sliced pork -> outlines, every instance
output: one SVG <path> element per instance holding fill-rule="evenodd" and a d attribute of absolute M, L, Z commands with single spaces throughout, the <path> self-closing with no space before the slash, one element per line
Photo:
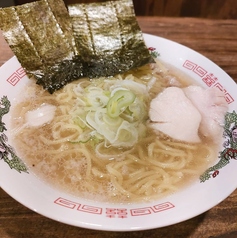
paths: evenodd
<path fill-rule="evenodd" d="M 201 115 L 197 108 L 193 104 L 186 96 L 181 88 L 175 87 L 169 87 L 159 94 L 151 101 L 149 113 L 150 119 L 152 121 L 151 126 L 154 130 L 160 131 L 169 136 L 177 140 L 179 140 L 194 143 L 200 142 L 200 139 L 198 135 L 198 131 L 201 120 Z"/>
<path fill-rule="evenodd" d="M 199 111 L 202 117 L 200 128 L 200 132 L 205 136 L 210 137 L 214 139 L 220 137 L 223 130 L 224 116 L 228 109 L 228 104 L 225 99 L 224 93 L 217 88 L 211 88 L 205 89 L 201 87 L 197 86 L 189 86 L 184 89 L 185 95 L 191 100 L 193 104 Z"/>
<path fill-rule="evenodd" d="M 199 133 L 214 140 L 220 137 L 223 131 L 224 117 L 228 109 L 228 104 L 224 97 L 224 93 L 216 88 L 211 88 L 205 89 L 199 86 L 190 86 L 182 89 L 177 87 L 169 87 L 159 94 L 151 101 L 149 115 L 151 122 L 151 127 L 157 131 L 159 131 L 175 139 L 192 143 L 200 142 Z"/>

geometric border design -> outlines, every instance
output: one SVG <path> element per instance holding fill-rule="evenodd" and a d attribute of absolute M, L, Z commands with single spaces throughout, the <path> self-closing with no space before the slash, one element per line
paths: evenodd
<path fill-rule="evenodd" d="M 64 198 L 60 197 L 53 202 L 56 204 L 69 209 L 73 209 L 78 211 L 83 212 L 99 215 L 103 215 L 108 218 L 119 218 L 121 219 L 128 218 L 129 213 L 131 217 L 135 217 L 153 214 L 155 213 L 162 212 L 175 207 L 172 203 L 168 202 L 166 202 L 149 207 L 144 207 L 131 209 L 123 208 L 104 208 L 87 205 L 84 205 L 80 203 L 74 202 Z"/>
<path fill-rule="evenodd" d="M 21 79 L 26 75 L 26 73 L 22 67 L 21 67 L 18 69 L 11 75 L 7 78 L 7 82 L 11 84 L 12 86 L 16 86 L 17 84 L 20 80 Z"/>

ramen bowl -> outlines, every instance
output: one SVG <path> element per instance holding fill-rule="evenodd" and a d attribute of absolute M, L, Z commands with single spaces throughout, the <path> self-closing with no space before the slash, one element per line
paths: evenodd
<path fill-rule="evenodd" d="M 162 61 L 174 66 L 183 72 L 205 88 L 216 87 L 224 93 L 228 106 L 228 116 L 224 127 L 225 133 L 221 139 L 221 144 L 219 150 L 219 155 L 211 166 L 206 169 L 203 174 L 189 185 L 175 193 L 150 202 L 120 203 L 100 202 L 92 199 L 88 199 L 74 196 L 57 189 L 41 180 L 29 169 L 21 162 L 25 158 L 18 158 L 17 151 L 13 146 L 11 127 L 10 123 L 11 117 L 11 106 L 16 101 L 17 97 L 29 80 L 25 72 L 15 57 L 12 58 L 0 68 L 1 82 L 0 95 L 1 99 L 0 116 L 0 182 L 1 188 L 17 201 L 32 210 L 42 215 L 57 221 L 75 226 L 97 230 L 118 231 L 130 231 L 143 230 L 164 227 L 184 221 L 205 212 L 218 204 L 231 194 L 237 188 L 237 174 L 236 176 L 237 164 L 236 160 L 237 154 L 237 141 L 234 133 L 229 133 L 237 124 L 237 117 L 236 113 L 237 105 L 237 87 L 235 82 L 220 68 L 208 59 L 196 52 L 186 47 L 166 39 L 146 34 L 144 34 L 144 39 L 152 54 L 157 55 Z"/>

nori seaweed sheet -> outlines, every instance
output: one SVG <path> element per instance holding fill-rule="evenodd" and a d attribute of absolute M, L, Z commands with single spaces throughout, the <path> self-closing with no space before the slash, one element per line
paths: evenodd
<path fill-rule="evenodd" d="M 70 17 L 68 13 L 67 9 L 62 0 L 42 0 L 14 7 L 4 8 L 0 9 L 0 27 L 6 40 L 15 54 L 21 64 L 29 76 L 34 75 L 37 80 L 37 83 L 43 85 L 44 88 L 52 92 L 66 84 L 68 80 L 63 77 L 57 77 L 59 69 L 71 61 L 76 54 L 78 54 L 75 44 Z"/>
<path fill-rule="evenodd" d="M 136 20 L 132 0 L 122 0 L 118 1 L 109 1 L 100 3 L 82 4 L 77 4 L 69 5 L 68 8 L 69 14 L 71 18 L 76 46 L 79 51 L 84 63 L 87 67 L 84 68 L 84 75 L 90 77 L 109 76 L 128 71 L 130 69 L 141 66 L 151 61 L 151 57 L 144 42 L 142 33 Z"/>
<path fill-rule="evenodd" d="M 144 42 L 142 34 L 135 17 L 132 0 L 127 0 L 109 1 L 101 3 L 80 4 L 68 5 L 68 11 L 62 0 L 41 0 L 32 3 L 24 4 L 19 6 L 0 9 L 0 27 L 2 30 L 5 38 L 21 64 L 29 75 L 33 75 L 36 79 L 38 83 L 51 93 L 61 88 L 68 83 L 76 79 L 83 77 L 90 77 L 111 76 L 128 71 L 130 69 L 141 66 L 152 61 L 152 59 Z"/>

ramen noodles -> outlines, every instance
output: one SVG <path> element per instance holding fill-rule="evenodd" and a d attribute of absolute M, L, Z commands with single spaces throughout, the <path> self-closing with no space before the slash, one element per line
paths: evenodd
<path fill-rule="evenodd" d="M 196 83 L 160 61 L 114 77 L 93 79 L 80 79 L 69 84 L 54 93 L 50 94 L 34 83 L 30 83 L 24 90 L 24 95 L 17 101 L 12 114 L 12 120 L 15 146 L 31 172 L 47 183 L 57 188 L 73 195 L 99 201 L 114 202 L 128 202 L 149 201 L 175 192 L 198 177 L 217 156 L 216 147 L 213 140 L 199 133 L 200 142 L 195 143 L 185 142 L 171 138 L 164 133 L 155 131 L 150 125 L 149 112 L 149 106 L 153 98 L 168 87 L 176 87 L 183 88 Z"/>

